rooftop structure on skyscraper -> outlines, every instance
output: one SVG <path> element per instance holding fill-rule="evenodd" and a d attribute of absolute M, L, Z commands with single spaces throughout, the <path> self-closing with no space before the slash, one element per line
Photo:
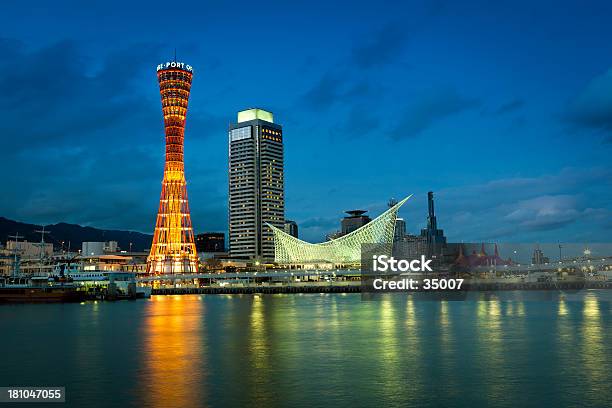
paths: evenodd
<path fill-rule="evenodd" d="M 344 217 L 341 221 L 341 234 L 344 235 L 348 234 L 367 224 L 371 219 L 367 214 L 366 216 L 367 210 L 350 210 L 345 212 L 349 215 Z"/>

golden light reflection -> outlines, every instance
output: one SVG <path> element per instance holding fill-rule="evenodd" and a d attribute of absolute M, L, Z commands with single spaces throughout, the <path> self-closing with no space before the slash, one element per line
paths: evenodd
<path fill-rule="evenodd" d="M 377 350 L 376 354 L 379 361 L 380 378 L 382 379 L 381 390 L 389 400 L 393 400 L 394 395 L 402 384 L 397 380 L 401 378 L 400 371 L 401 364 L 398 360 L 401 354 L 398 351 L 398 323 L 393 301 L 395 297 L 387 294 L 380 302 L 379 331 Z"/>
<path fill-rule="evenodd" d="M 458 396 L 459 389 L 456 376 L 452 374 L 455 373 L 457 369 L 456 362 L 456 355 L 457 351 L 455 345 L 455 341 L 452 330 L 453 329 L 449 311 L 449 302 L 445 300 L 441 300 L 439 307 L 440 348 L 440 367 L 446 380 L 448 392 L 451 392 L 457 396 Z"/>
<path fill-rule="evenodd" d="M 506 303 L 506 315 L 511 316 L 514 314 L 514 302 L 510 302 L 512 301 Z"/>
<path fill-rule="evenodd" d="M 197 296 L 180 296 L 174 297 L 154 296 L 150 302 L 143 324 L 144 358 L 140 381 L 145 406 L 184 407 L 191 407 L 205 400 L 206 391 L 203 387 L 207 371 L 205 367 L 206 345 L 203 339 L 205 326 L 201 323 L 205 317 L 205 302 L 198 301 Z"/>
<path fill-rule="evenodd" d="M 558 303 L 558 316 L 566 316 L 568 315 L 568 311 L 566 303 L 564 299 L 560 299 Z"/>
<path fill-rule="evenodd" d="M 264 369 L 268 366 L 269 354 L 269 349 L 266 337 L 266 332 L 264 308 L 264 301 L 261 296 L 255 296 L 251 305 L 250 322 L 250 339 L 249 344 L 251 357 L 253 366 L 258 369 Z"/>
<path fill-rule="evenodd" d="M 607 352 L 603 340 L 603 332 L 600 311 L 600 305 L 596 296 L 591 292 L 586 295 L 583 304 L 583 315 L 581 331 L 582 356 L 584 363 L 584 373 L 591 382 L 602 382 L 607 375 L 608 364 L 606 364 Z"/>
<path fill-rule="evenodd" d="M 499 371 L 504 370 L 506 364 L 504 354 L 502 319 L 499 299 L 492 299 L 488 301 L 479 301 L 477 308 L 477 336 L 480 350 L 482 354 L 479 358 L 488 359 L 487 369 L 482 374 L 486 377 L 497 376 L 501 375 Z M 492 401 L 503 400 L 507 392 L 507 388 L 505 384 L 499 383 L 494 386 L 489 382 L 485 382 L 487 385 L 484 390 L 487 395 L 487 399 Z"/>

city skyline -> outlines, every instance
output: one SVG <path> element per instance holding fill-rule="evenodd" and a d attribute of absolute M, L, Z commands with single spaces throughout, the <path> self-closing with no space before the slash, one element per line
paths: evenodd
<path fill-rule="evenodd" d="M 286 132 L 286 218 L 297 221 L 302 239 L 316 243 L 336 228 L 344 210 L 361 207 L 375 214 L 383 211 L 389 198 L 414 193 L 416 198 L 400 213 L 413 235 L 425 226 L 426 191 L 436 191 L 438 223 L 450 240 L 551 241 L 607 241 L 612 230 L 612 172 L 609 161 L 612 120 L 612 46 L 607 45 L 609 5 L 595 3 L 587 10 L 575 5 L 561 8 L 545 5 L 472 5 L 459 8 L 451 3 L 395 5 L 384 2 L 377 6 L 396 18 L 381 17 L 368 8 L 335 6 L 299 13 L 265 4 L 251 12 L 262 19 L 259 45 L 246 44 L 245 16 L 237 16 L 220 3 L 200 6 L 181 24 L 186 30 L 169 36 L 160 13 L 145 10 L 141 19 L 130 21 L 130 12 L 144 11 L 134 5 L 119 21 L 108 10 L 98 10 L 100 26 L 83 29 L 94 17 L 75 8 L 58 17 L 58 29 L 52 29 L 44 3 L 27 11 L 28 24 L 12 22 L 6 18 L 20 7 L 8 4 L 3 23 L 0 70 L 3 89 L 0 132 L 5 147 L 1 171 L 9 176 L 0 215 L 13 219 L 42 224 L 64 221 L 103 228 L 130 229 L 150 233 L 154 219 L 163 159 L 163 125 L 159 117 L 159 97 L 155 90 L 155 65 L 177 49 L 179 57 L 198 67 L 187 126 L 186 157 L 193 224 L 197 232 L 227 230 L 227 127 L 237 111 L 258 105 L 273 111 Z M 251 60 L 236 51 L 271 49 Z M 231 32 L 220 23 L 232 16 Z M 212 17 L 203 29 L 197 18 Z M 309 22 L 318 16 L 316 33 Z M 74 20 L 79 27 L 61 23 Z M 280 26 L 284 36 L 274 35 Z"/>

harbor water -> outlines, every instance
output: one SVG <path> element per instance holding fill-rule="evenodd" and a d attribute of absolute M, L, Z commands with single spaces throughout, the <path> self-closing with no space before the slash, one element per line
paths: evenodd
<path fill-rule="evenodd" d="M 66 386 L 66 407 L 196 407 L 217 406 L 314 407 L 318 406 L 445 407 L 566 407 L 605 407 L 612 401 L 612 290 L 585 290 L 577 295 L 551 300 L 524 300 L 518 292 L 491 294 L 472 301 L 422 301 L 409 296 L 385 295 L 379 300 L 362 301 L 360 294 L 203 295 L 159 296 L 136 301 L 45 304 L 0 305 L 0 386 Z"/>

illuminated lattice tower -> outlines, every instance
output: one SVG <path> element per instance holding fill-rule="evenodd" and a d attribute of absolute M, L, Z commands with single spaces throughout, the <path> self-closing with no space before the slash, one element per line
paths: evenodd
<path fill-rule="evenodd" d="M 189 97 L 193 74 L 191 66 L 176 61 L 158 65 L 157 72 L 160 89 L 165 128 L 166 149 L 164 174 L 159 207 L 154 235 L 150 253 L 147 263 L 147 272 L 154 274 L 181 273 L 197 272 L 197 266 L 198 262 L 188 201 L 184 168 L 184 130 Z"/>

